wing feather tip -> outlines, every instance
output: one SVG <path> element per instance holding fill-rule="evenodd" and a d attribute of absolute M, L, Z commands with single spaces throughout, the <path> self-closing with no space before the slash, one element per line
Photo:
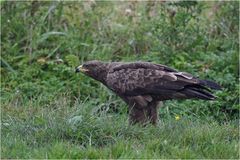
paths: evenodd
<path fill-rule="evenodd" d="M 215 82 L 208 80 L 201 80 L 200 83 L 212 89 L 217 90 L 222 90 L 222 87 L 218 84 Z"/>

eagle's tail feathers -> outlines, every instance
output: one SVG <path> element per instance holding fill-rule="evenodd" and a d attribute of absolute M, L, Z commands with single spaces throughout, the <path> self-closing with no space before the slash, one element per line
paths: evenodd
<path fill-rule="evenodd" d="M 221 90 L 221 86 L 218 84 L 212 81 L 208 80 L 200 80 L 200 84 L 208 87 L 212 89 L 219 90 Z"/>
<path fill-rule="evenodd" d="M 188 97 L 191 98 L 197 98 L 207 100 L 214 100 L 216 97 L 209 92 L 205 90 L 199 89 L 201 88 L 190 87 L 189 88 L 185 88 L 182 92 L 184 94 Z"/>

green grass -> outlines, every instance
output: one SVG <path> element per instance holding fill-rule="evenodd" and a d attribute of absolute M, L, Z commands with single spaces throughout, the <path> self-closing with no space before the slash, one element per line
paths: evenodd
<path fill-rule="evenodd" d="M 77 101 L 72 107 L 69 103 L 68 97 L 63 96 L 47 107 L 35 106 L 30 103 L 16 107 L 12 104 L 6 104 L 2 106 L 2 136 L 2 158 L 91 158 L 185 158 L 239 158 L 239 130 L 237 121 L 228 122 L 223 124 L 220 124 L 212 120 L 200 119 L 188 119 L 188 117 L 182 117 L 179 121 L 173 118 L 161 120 L 156 127 L 149 125 L 145 127 L 136 125 L 132 126 L 128 125 L 127 113 L 118 114 L 113 112 L 108 113 L 106 110 L 98 110 L 100 107 L 93 105 L 90 101 L 82 102 Z M 120 106 L 124 108 L 127 106 Z"/>

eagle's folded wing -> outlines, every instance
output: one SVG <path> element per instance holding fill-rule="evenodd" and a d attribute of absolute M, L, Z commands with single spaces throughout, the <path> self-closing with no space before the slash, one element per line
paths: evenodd
<path fill-rule="evenodd" d="M 143 63 L 139 62 L 141 63 L 125 64 L 117 66 L 112 69 L 113 71 L 108 73 L 107 78 L 108 87 L 120 94 L 123 94 L 128 96 L 147 95 L 152 95 L 168 97 L 164 99 L 185 98 L 193 98 L 210 99 L 214 99 L 214 96 L 209 93 L 208 90 L 202 82 L 203 81 L 196 78 L 190 74 L 181 72 L 177 72 L 167 67 L 160 65 L 156 65 L 148 63 Z"/>

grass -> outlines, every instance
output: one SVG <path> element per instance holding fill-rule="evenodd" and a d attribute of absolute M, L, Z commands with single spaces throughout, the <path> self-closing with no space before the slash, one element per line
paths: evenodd
<path fill-rule="evenodd" d="M 122 114 L 111 112 L 110 113 L 106 110 L 98 110 L 99 106 L 94 105 L 89 101 L 81 102 L 76 100 L 75 104 L 71 106 L 67 97 L 63 97 L 46 107 L 34 106 L 30 103 L 16 107 L 12 104 L 6 104 L 2 106 L 2 123 L 2 152 L 1 154 L 3 159 L 14 158 L 26 158 L 30 159 L 47 158 L 105 158 L 195 158 L 239 158 L 239 134 L 238 125 L 236 121 L 229 122 L 222 124 L 217 123 L 216 121 L 204 119 L 190 119 L 183 117 L 176 121 L 174 118 L 161 120 L 157 127 L 149 125 L 145 127 L 136 125 L 132 126 L 128 125 L 127 114 L 123 112 Z M 121 106 L 123 109 L 127 106 Z"/>

